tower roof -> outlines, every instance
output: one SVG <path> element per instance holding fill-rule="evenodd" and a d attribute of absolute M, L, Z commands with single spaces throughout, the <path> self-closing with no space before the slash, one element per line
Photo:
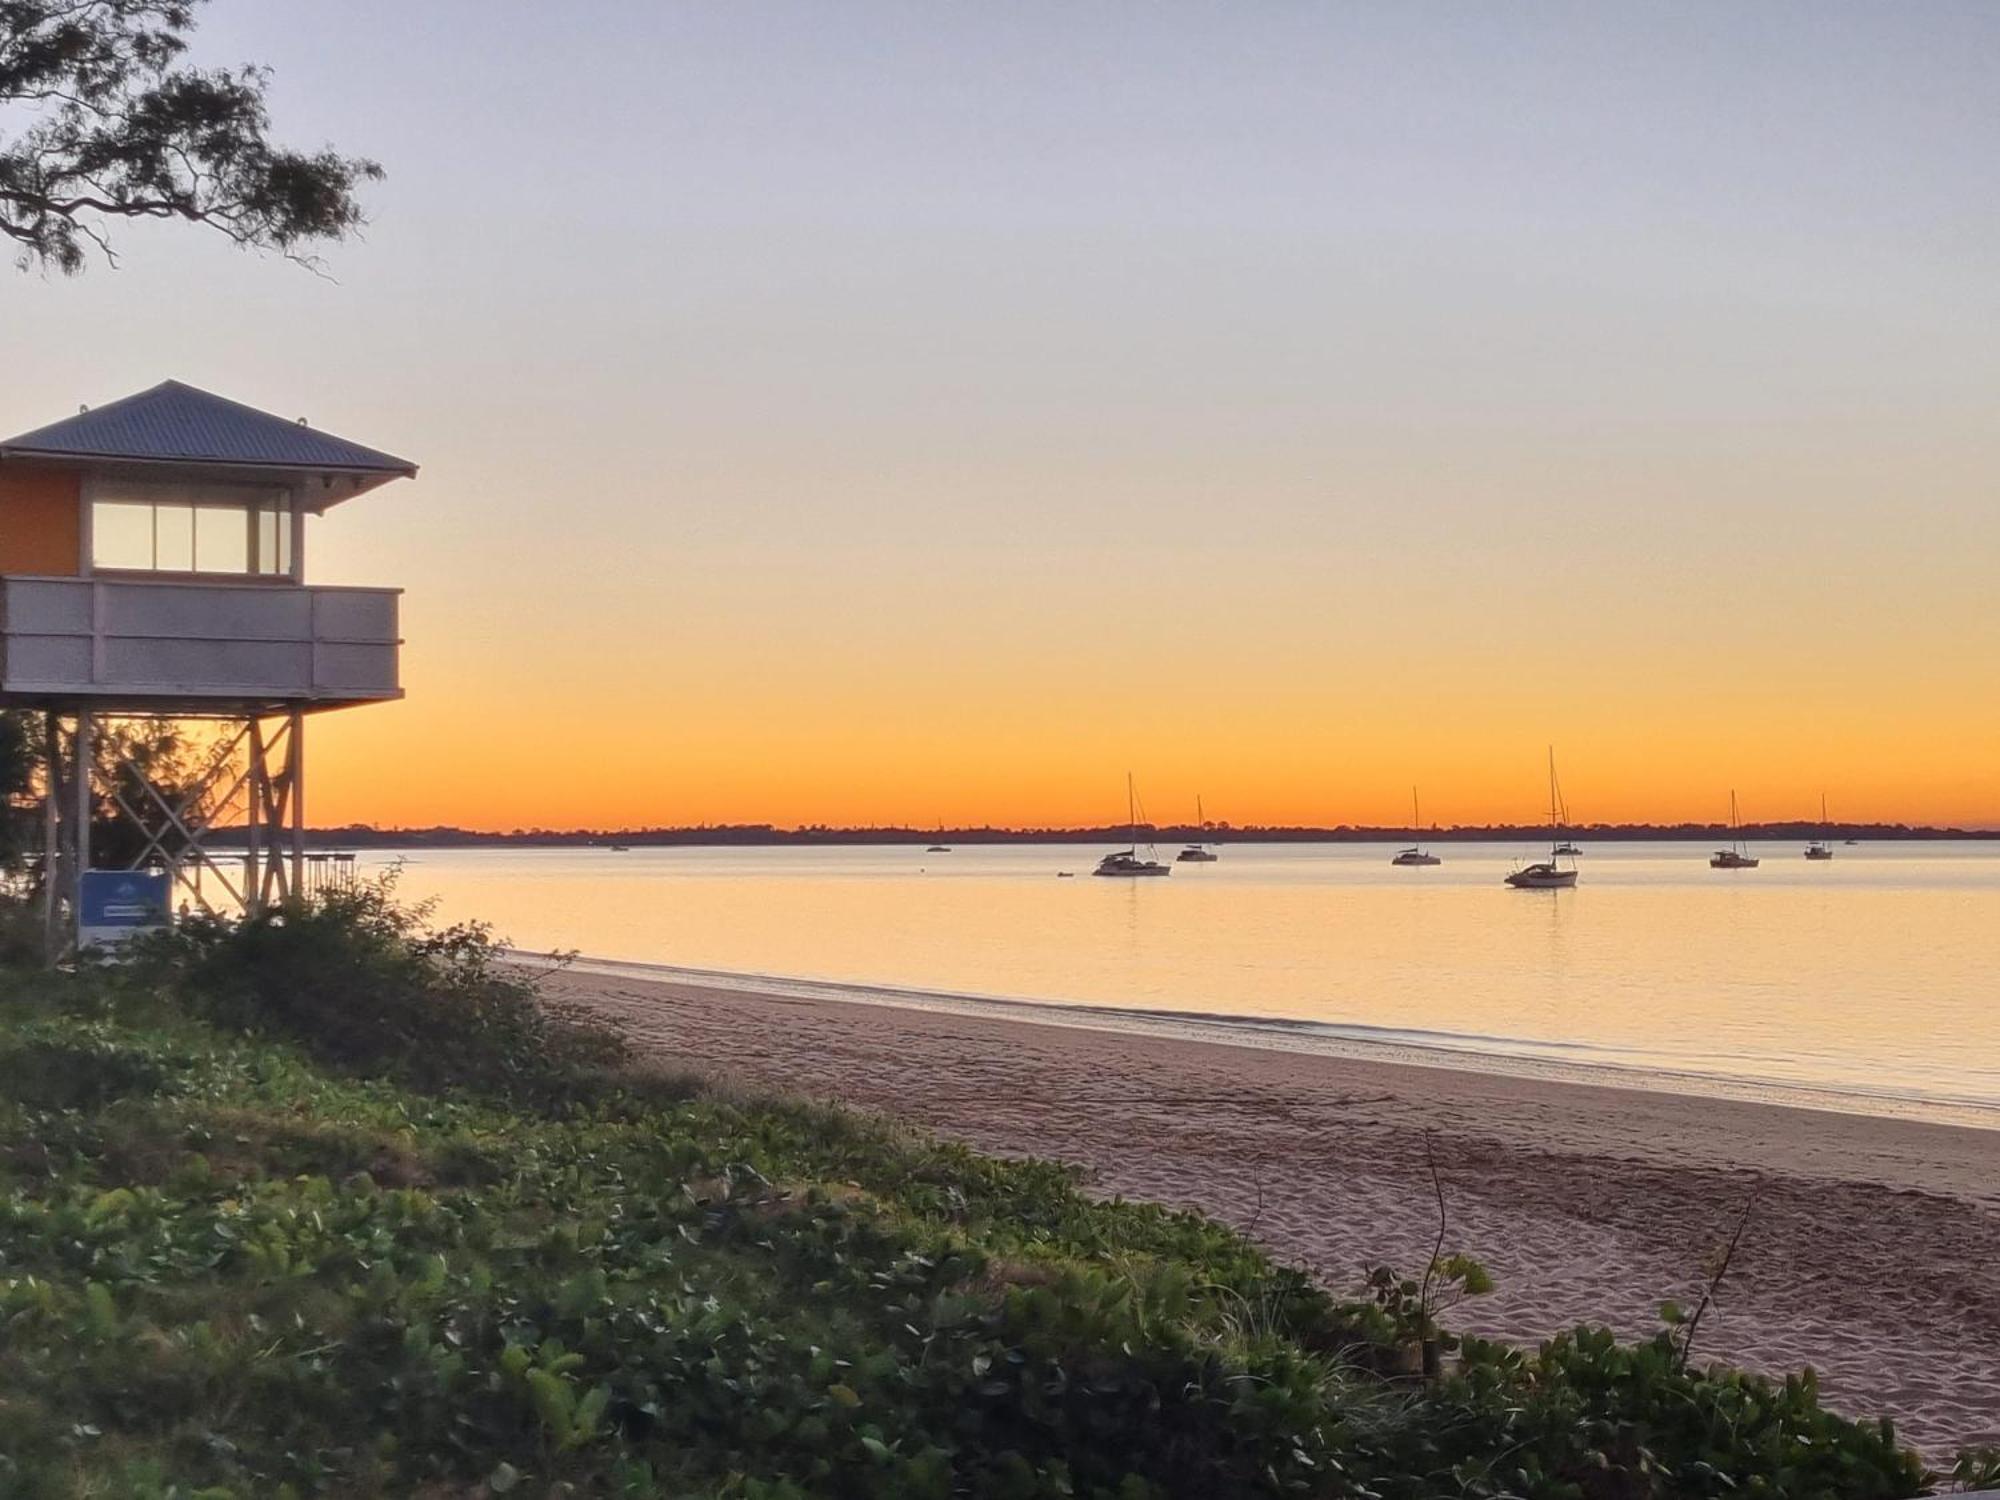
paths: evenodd
<path fill-rule="evenodd" d="M 238 467 L 259 470 L 295 470 L 365 476 L 373 483 L 417 472 L 412 462 L 170 379 L 155 387 L 0 442 L 0 459 L 39 459 L 75 462 L 103 461 Z"/>

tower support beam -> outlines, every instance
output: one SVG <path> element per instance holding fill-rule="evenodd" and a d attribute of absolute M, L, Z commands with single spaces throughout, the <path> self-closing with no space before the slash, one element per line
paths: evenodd
<path fill-rule="evenodd" d="M 44 714 L 43 921 L 46 952 L 54 963 L 75 948 L 83 873 L 93 867 L 92 821 L 104 812 L 119 836 L 107 838 L 105 852 L 117 868 L 164 870 L 171 878 L 176 904 L 184 910 L 263 912 L 307 894 L 304 807 L 304 713 L 298 708 L 203 718 L 219 732 L 191 774 L 162 785 L 146 756 L 113 732 L 117 721 L 130 717 L 80 708 Z M 219 848 L 224 833 L 240 833 L 241 847 Z"/>

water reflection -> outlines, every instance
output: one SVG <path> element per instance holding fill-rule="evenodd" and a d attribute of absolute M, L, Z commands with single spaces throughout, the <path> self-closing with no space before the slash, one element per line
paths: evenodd
<path fill-rule="evenodd" d="M 1906 1093 L 2000 1106 L 2000 904 L 2000 843 L 1845 847 L 1826 865 L 1768 847 L 1759 871 L 1711 872 L 1700 844 L 1588 845 L 1575 890 L 1513 891 L 1500 880 L 1521 851 L 1509 846 L 1441 845 L 1442 867 L 1397 870 L 1376 846 L 1225 846 L 1220 863 L 1177 867 L 1170 880 L 1111 881 L 1088 876 L 1098 850 L 1071 846 L 958 847 L 947 859 L 916 848 L 479 851 L 419 854 L 408 861 L 406 890 L 440 898 L 445 916 L 482 916 L 522 945 L 694 967 L 956 992 L 1264 1016 L 1427 1034 L 1444 1045 L 1494 1047 L 1548 1057 Z"/>

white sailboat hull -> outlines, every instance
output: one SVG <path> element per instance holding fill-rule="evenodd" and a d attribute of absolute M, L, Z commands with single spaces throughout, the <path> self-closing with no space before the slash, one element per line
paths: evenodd
<path fill-rule="evenodd" d="M 1534 865 L 1510 873 L 1505 878 L 1507 884 L 1517 889 L 1557 889 L 1573 887 L 1577 883 L 1578 872 L 1574 870 L 1562 870 L 1549 865 Z"/>

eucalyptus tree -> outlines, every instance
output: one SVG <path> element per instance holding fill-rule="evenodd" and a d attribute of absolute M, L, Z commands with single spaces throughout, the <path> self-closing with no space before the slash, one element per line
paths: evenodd
<path fill-rule="evenodd" d="M 315 246 L 342 240 L 364 223 L 356 190 L 382 174 L 377 163 L 330 149 L 298 150 L 273 143 L 266 98 L 269 73 L 261 67 L 209 68 L 190 66 L 186 56 L 202 0 L 0 0 L 0 240 L 12 241 L 22 268 L 78 273 L 96 251 L 115 264 L 110 231 L 119 220 L 171 220 L 207 226 L 243 246 L 308 261 Z"/>

